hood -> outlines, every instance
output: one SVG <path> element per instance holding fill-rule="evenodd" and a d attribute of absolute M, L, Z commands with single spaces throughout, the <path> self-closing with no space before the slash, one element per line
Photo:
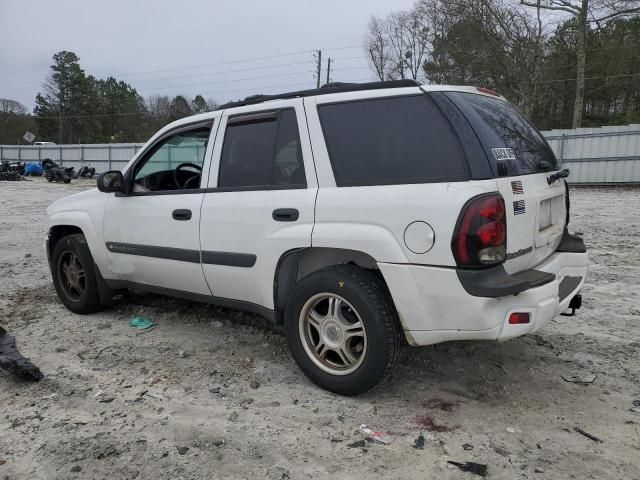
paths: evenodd
<path fill-rule="evenodd" d="M 103 203 L 106 199 L 107 195 L 101 192 L 100 193 L 96 187 L 92 189 L 76 193 L 62 198 L 49 205 L 46 211 L 48 216 L 67 211 L 87 211 L 93 208 L 96 202 Z"/>

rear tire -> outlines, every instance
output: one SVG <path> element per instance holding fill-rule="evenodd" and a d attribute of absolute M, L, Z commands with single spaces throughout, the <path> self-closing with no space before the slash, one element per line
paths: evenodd
<path fill-rule="evenodd" d="M 58 296 L 64 305 L 74 313 L 85 314 L 97 312 L 103 308 L 100 298 L 95 271 L 95 265 L 84 235 L 80 234 L 71 234 L 60 239 L 55 245 L 51 258 L 51 265 L 53 282 Z"/>
<path fill-rule="evenodd" d="M 396 310 L 386 287 L 382 280 L 371 271 L 349 265 L 335 265 L 309 274 L 298 283 L 291 295 L 285 313 L 285 331 L 289 347 L 296 362 L 308 378 L 324 389 L 343 395 L 357 395 L 372 388 L 390 374 L 399 358 L 404 344 Z"/>

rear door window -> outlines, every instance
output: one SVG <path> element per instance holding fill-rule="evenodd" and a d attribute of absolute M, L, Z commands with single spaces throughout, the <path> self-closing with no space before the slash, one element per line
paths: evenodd
<path fill-rule="evenodd" d="M 469 176 L 463 150 L 450 124 L 433 101 L 424 94 L 389 98 L 379 98 L 348 102 L 319 105 L 318 110 L 337 186 L 422 183 L 468 180 Z"/>
<path fill-rule="evenodd" d="M 557 169 L 557 161 L 553 152 L 542 135 L 513 105 L 500 99 L 478 94 L 458 92 L 449 92 L 445 94 L 458 106 L 472 126 L 479 138 L 492 165 L 494 171 L 498 177 L 524 175 L 543 172 Z"/>
<path fill-rule="evenodd" d="M 280 111 L 235 116 L 229 118 L 226 130 L 220 164 L 218 186 L 226 188 L 237 187 L 257 187 L 306 188 L 306 181 L 296 117 L 294 109 L 285 109 Z"/>

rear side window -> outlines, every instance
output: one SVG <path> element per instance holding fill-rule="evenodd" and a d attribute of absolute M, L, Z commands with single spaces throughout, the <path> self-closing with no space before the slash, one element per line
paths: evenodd
<path fill-rule="evenodd" d="M 449 123 L 432 100 L 423 95 L 392 97 L 323 105 L 318 106 L 319 114 L 337 186 L 421 183 L 468 180 L 468 175 L 465 158 L 458 139 Z"/>
<path fill-rule="evenodd" d="M 295 112 L 292 108 L 279 111 L 230 117 L 226 130 L 220 164 L 218 187 L 276 187 L 302 188 L 306 187 L 306 181 Z"/>
<path fill-rule="evenodd" d="M 497 176 L 516 176 L 542 172 L 557 169 L 557 161 L 553 152 L 542 135 L 514 106 L 500 99 L 472 93 L 450 92 L 446 94 L 461 110 L 476 132 L 481 142 Z"/>

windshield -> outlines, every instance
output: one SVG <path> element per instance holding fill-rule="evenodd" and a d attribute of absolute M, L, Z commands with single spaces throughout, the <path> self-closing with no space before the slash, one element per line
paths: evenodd
<path fill-rule="evenodd" d="M 557 170 L 557 161 L 553 152 L 542 135 L 514 106 L 500 99 L 472 93 L 448 92 L 447 96 L 458 106 L 474 129 L 482 144 L 497 176 L 516 176 Z"/>

